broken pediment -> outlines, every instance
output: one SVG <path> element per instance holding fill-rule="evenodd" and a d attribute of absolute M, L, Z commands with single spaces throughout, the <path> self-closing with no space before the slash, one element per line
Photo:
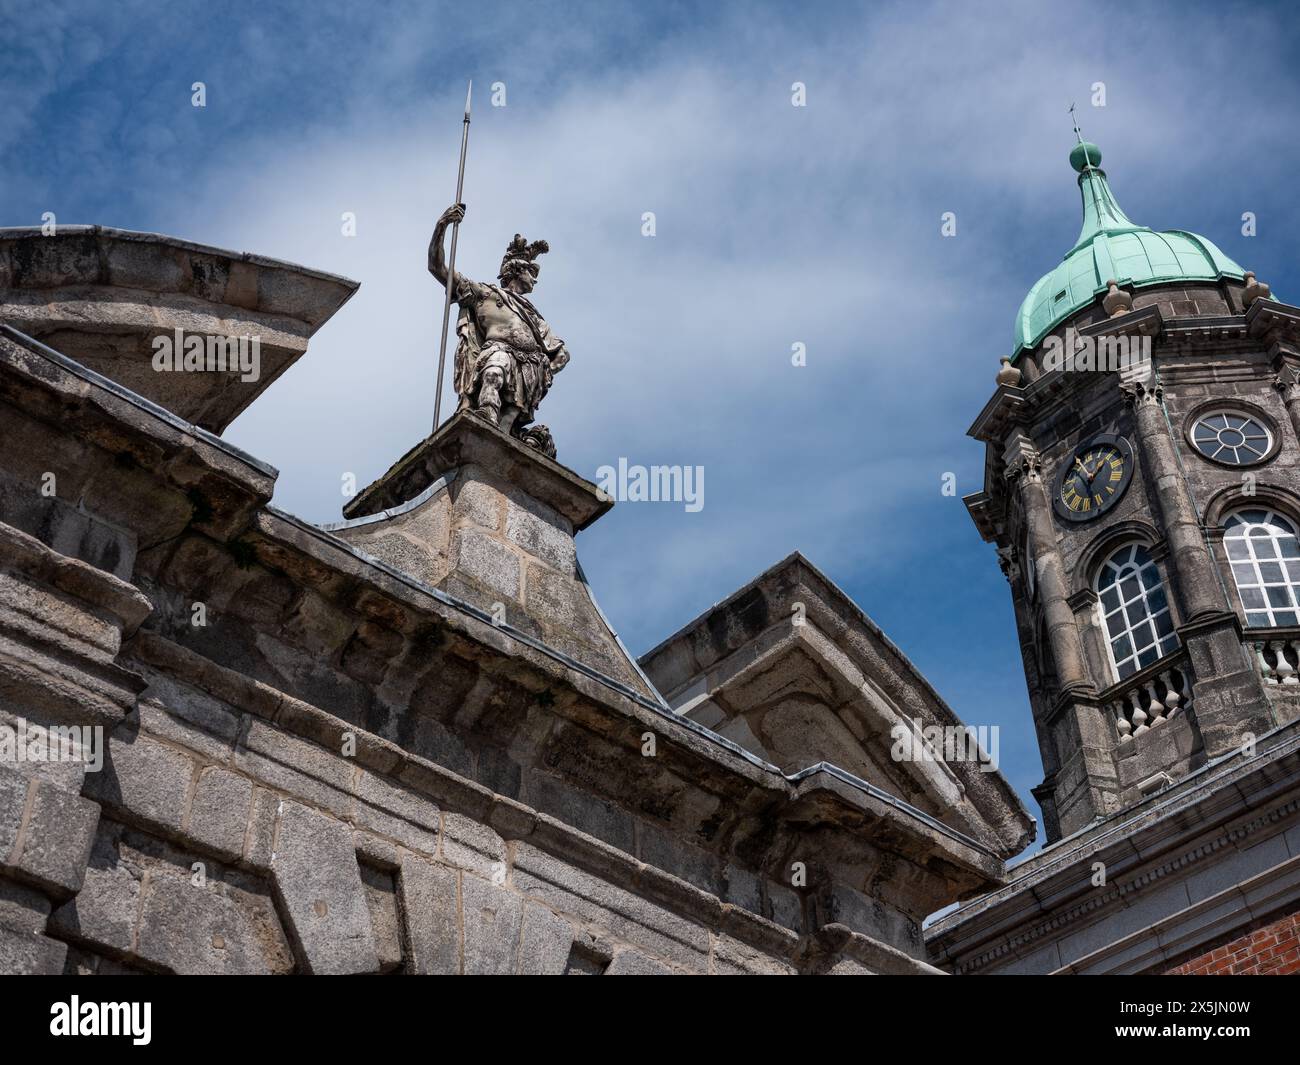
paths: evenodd
<path fill-rule="evenodd" d="M 824 762 L 889 793 L 1001 853 L 1016 854 L 1034 837 L 1034 823 L 1008 784 L 971 741 L 963 725 L 906 658 L 843 592 L 796 552 L 642 657 L 641 666 L 677 712 L 737 743 L 791 775 Z"/>
<path fill-rule="evenodd" d="M 41 228 L 0 228 L 0 320 L 208 431 L 219 434 L 306 351 L 311 336 L 357 291 L 358 283 L 335 275 L 260 256 L 227 251 L 163 235 L 92 226 L 59 226 L 48 234 Z"/>

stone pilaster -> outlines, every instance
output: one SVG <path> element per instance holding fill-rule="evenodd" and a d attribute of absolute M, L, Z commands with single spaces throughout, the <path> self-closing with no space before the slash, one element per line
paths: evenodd
<path fill-rule="evenodd" d="M 1161 526 L 1165 531 L 1184 620 L 1194 621 L 1228 611 L 1217 570 L 1202 532 L 1190 491 L 1180 469 L 1164 411 L 1160 385 L 1132 379 L 1121 386 L 1127 401 L 1134 410 L 1143 469 L 1155 491 Z"/>
<path fill-rule="evenodd" d="M 1275 376 L 1273 384 L 1280 395 L 1286 408 L 1296 439 L 1300 441 L 1300 373 L 1293 362 L 1283 360 Z"/>
<path fill-rule="evenodd" d="M 1051 743 L 1060 765 L 1043 784 L 1053 791 L 1052 815 L 1048 820 L 1048 831 L 1066 835 L 1117 808 L 1118 783 L 1113 762 L 1111 732 L 1096 699 L 1095 687 L 1089 677 L 1079 629 L 1068 600 L 1068 590 L 1054 528 L 1051 507 L 1044 482 L 1042 457 L 1027 436 L 1016 432 L 1004 453 L 1007 478 L 1016 488 L 1028 531 L 1028 549 L 1035 572 L 1053 662 L 1060 687 L 1046 721 L 1039 724 L 1040 743 Z"/>
<path fill-rule="evenodd" d="M 1148 380 L 1129 380 L 1120 385 L 1135 414 L 1143 469 L 1154 491 L 1184 619 L 1177 633 L 1190 658 L 1195 680 L 1191 712 L 1197 722 L 1207 758 L 1217 757 L 1241 746 L 1247 735 L 1258 735 L 1272 727 L 1273 723 L 1258 675 L 1242 643 L 1240 624 L 1227 602 L 1220 575 L 1202 531 L 1189 486 L 1180 469 L 1163 406 L 1160 386 Z"/>
<path fill-rule="evenodd" d="M 1041 455 L 1025 436 L 1017 435 L 1006 450 L 1007 478 L 1017 489 L 1029 535 L 1029 551 L 1032 556 L 1025 564 L 1034 566 L 1057 675 L 1063 691 L 1090 689 L 1079 631 L 1069 604 L 1063 566 L 1057 546 L 1050 503 L 1043 480 Z"/>

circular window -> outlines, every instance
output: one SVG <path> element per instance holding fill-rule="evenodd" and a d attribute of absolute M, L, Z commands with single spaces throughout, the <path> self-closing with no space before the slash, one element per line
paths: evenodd
<path fill-rule="evenodd" d="M 1210 412 L 1198 418 L 1192 429 L 1191 436 L 1193 444 L 1200 453 L 1209 459 L 1230 465 L 1246 465 L 1261 461 L 1270 453 L 1273 443 L 1271 432 L 1258 418 L 1238 412 L 1218 410 Z"/>

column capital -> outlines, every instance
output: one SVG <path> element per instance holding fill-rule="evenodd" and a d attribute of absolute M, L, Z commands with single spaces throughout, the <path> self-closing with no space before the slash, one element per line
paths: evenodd
<path fill-rule="evenodd" d="M 997 547 L 998 562 L 1001 570 L 1009 584 L 1014 584 L 1020 573 L 1017 549 L 1013 546 Z"/>
<path fill-rule="evenodd" d="M 1133 378 L 1128 380 L 1122 380 L 1119 387 L 1127 403 L 1136 410 L 1159 406 L 1163 396 L 1162 387 L 1155 381 Z"/>
<path fill-rule="evenodd" d="M 1024 433 L 1016 432 L 1006 446 L 1003 456 L 1005 464 L 1004 475 L 1008 483 L 1042 483 L 1043 463 L 1042 455 L 1032 441 Z"/>
<path fill-rule="evenodd" d="M 1274 377 L 1273 386 L 1280 394 L 1284 402 L 1288 407 L 1300 400 L 1300 374 L 1290 362 L 1283 362 Z"/>

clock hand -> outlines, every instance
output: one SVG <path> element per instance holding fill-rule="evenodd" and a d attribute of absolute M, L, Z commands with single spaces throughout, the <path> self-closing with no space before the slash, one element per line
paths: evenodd
<path fill-rule="evenodd" d="M 1089 489 L 1092 487 L 1099 472 L 1102 464 L 1099 462 L 1088 476 Z"/>

